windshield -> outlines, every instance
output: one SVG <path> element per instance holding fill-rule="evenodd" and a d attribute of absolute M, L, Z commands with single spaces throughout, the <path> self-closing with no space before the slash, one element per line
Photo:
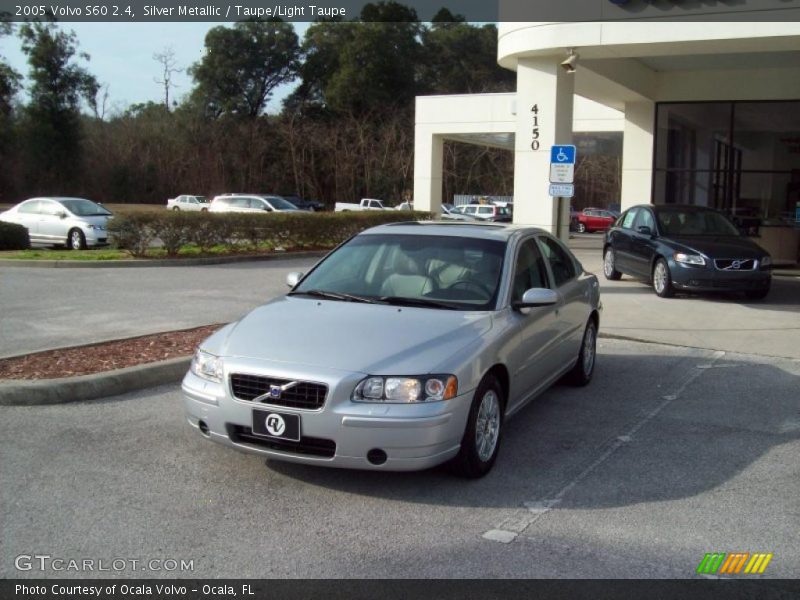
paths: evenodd
<path fill-rule="evenodd" d="M 196 200 L 200 203 L 206 204 L 208 201 L 206 197 L 204 196 L 195 196 Z"/>
<path fill-rule="evenodd" d="M 736 226 L 720 213 L 710 210 L 660 208 L 657 212 L 658 222 L 662 235 L 672 236 L 689 235 L 712 235 L 739 236 L 740 234 Z"/>
<path fill-rule="evenodd" d="M 61 199 L 57 201 L 75 216 L 107 216 L 113 214 L 93 201 L 84 199 Z"/>
<path fill-rule="evenodd" d="M 494 307 L 498 291 L 506 243 L 499 241 L 469 238 L 420 235 L 383 234 L 359 235 L 330 255 L 294 290 L 293 294 L 326 292 L 382 302 L 463 310 L 488 310 Z"/>
<path fill-rule="evenodd" d="M 297 209 L 297 207 L 281 197 L 273 196 L 266 198 L 273 208 L 280 210 L 293 210 Z"/>

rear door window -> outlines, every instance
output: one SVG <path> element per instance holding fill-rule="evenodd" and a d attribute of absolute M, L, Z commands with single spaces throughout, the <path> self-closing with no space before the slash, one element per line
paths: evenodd
<path fill-rule="evenodd" d="M 25 214 L 38 214 L 41 201 L 32 201 L 22 204 L 17 210 L 17 212 Z"/>
<path fill-rule="evenodd" d="M 574 262 L 568 253 L 557 241 L 550 237 L 542 235 L 539 239 L 541 243 L 543 253 L 550 265 L 553 274 L 555 287 L 559 287 L 574 278 L 577 274 L 577 270 Z"/>

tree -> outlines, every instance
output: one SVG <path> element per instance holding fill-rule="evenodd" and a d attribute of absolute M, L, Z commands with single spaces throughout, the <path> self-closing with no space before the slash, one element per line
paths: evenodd
<path fill-rule="evenodd" d="M 416 71 L 420 56 L 419 38 L 422 28 L 414 10 L 396 2 L 366 3 L 360 15 L 360 22 L 323 21 L 310 25 L 303 42 L 304 62 L 300 69 L 301 82 L 297 90 L 286 102 L 286 108 L 317 106 L 331 109 L 337 113 L 362 115 L 387 106 L 393 108 L 410 108 L 418 89 Z"/>
<path fill-rule="evenodd" d="M 4 61 L 0 55 L 0 163 L 3 167 L 0 171 L 0 200 L 4 200 L 2 190 L 10 189 L 12 147 L 14 138 L 13 129 L 14 124 L 13 117 L 13 100 L 20 87 L 21 76 Z M 4 20 L 4 16 L 0 13 L 0 38 L 12 32 L 11 23 Z"/>
<path fill-rule="evenodd" d="M 172 81 L 173 75 L 182 72 L 183 68 L 177 66 L 177 62 L 175 58 L 175 52 L 173 47 L 168 46 L 160 52 L 153 55 L 153 59 L 160 64 L 162 73 L 161 79 L 154 78 L 155 83 L 163 85 L 164 91 L 164 105 L 168 112 L 170 109 L 170 88 L 177 87 Z"/>
<path fill-rule="evenodd" d="M 196 83 L 193 100 L 214 116 L 229 114 L 255 117 L 262 114 L 274 89 L 279 85 L 293 80 L 296 76 L 300 54 L 298 39 L 291 24 L 276 19 L 269 21 L 249 21 L 236 23 L 233 27 L 218 26 L 208 32 L 205 39 L 205 54 L 201 61 L 192 66 L 189 71 Z"/>
<path fill-rule="evenodd" d="M 420 63 L 421 86 L 429 93 L 445 94 L 513 91 L 515 83 L 515 73 L 498 66 L 496 57 L 497 31 L 495 25 L 486 25 L 479 27 L 462 22 L 443 8 L 437 15 L 430 29 L 426 30 L 422 36 L 424 58 Z"/>
<path fill-rule="evenodd" d="M 78 54 L 78 44 L 74 32 L 65 32 L 52 23 L 26 23 L 20 29 L 23 52 L 28 56 L 30 85 L 29 89 L 30 101 L 25 111 L 23 134 L 28 179 L 36 191 L 48 189 L 71 189 L 70 184 L 79 181 L 81 148 L 80 139 L 81 134 L 80 111 L 82 100 L 95 110 L 99 83 L 85 68 L 74 62 L 76 54 L 81 58 L 88 61 L 90 56 L 84 53 Z"/>
<path fill-rule="evenodd" d="M 12 108 L 12 100 L 19 88 L 21 78 L 19 74 L 4 61 L 2 56 L 0 56 L 0 125 L 5 125 L 3 119 L 9 118 Z M 11 34 L 12 28 L 11 23 L 5 20 L 5 15 L 0 13 L 0 37 Z"/>

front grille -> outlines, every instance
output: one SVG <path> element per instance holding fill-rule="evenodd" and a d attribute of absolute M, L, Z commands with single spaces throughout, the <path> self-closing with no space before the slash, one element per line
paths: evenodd
<path fill-rule="evenodd" d="M 714 263 L 717 269 L 729 271 L 748 271 L 756 269 L 756 259 L 715 259 Z"/>
<path fill-rule="evenodd" d="M 763 279 L 706 279 L 694 280 L 688 281 L 688 286 L 692 287 L 715 288 L 713 289 L 742 290 L 759 289 L 765 286 Z"/>
<path fill-rule="evenodd" d="M 282 390 L 278 397 L 271 396 L 261 401 L 270 405 L 313 410 L 320 409 L 324 404 L 328 388 L 323 384 L 270 377 L 246 374 L 234 373 L 230 378 L 233 396 L 239 400 L 251 401 L 258 397 L 269 393 L 272 386 L 284 386 L 295 383 L 286 389 Z"/>
<path fill-rule="evenodd" d="M 254 435 L 250 427 L 234 425 L 227 425 L 229 437 L 233 443 L 243 443 L 283 452 L 296 454 L 329 458 L 334 457 L 336 450 L 336 443 L 332 440 L 302 436 L 299 442 L 269 438 Z"/>

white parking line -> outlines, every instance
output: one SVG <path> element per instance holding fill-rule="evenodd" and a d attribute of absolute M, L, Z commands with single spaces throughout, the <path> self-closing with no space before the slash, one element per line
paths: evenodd
<path fill-rule="evenodd" d="M 724 356 L 725 352 L 715 350 L 709 363 L 698 365 L 693 369 L 688 371 L 673 392 L 662 396 L 663 401 L 636 423 L 630 430 L 616 437 L 611 446 L 607 449 L 564 486 L 552 498 L 526 501 L 522 503 L 526 508 L 505 519 L 495 528 L 484 533 L 482 537 L 489 540 L 509 543 L 561 502 L 566 495 L 577 485 L 600 466 L 622 446 L 632 441 L 636 433 L 669 405 L 680 397 L 687 387 Z"/>

